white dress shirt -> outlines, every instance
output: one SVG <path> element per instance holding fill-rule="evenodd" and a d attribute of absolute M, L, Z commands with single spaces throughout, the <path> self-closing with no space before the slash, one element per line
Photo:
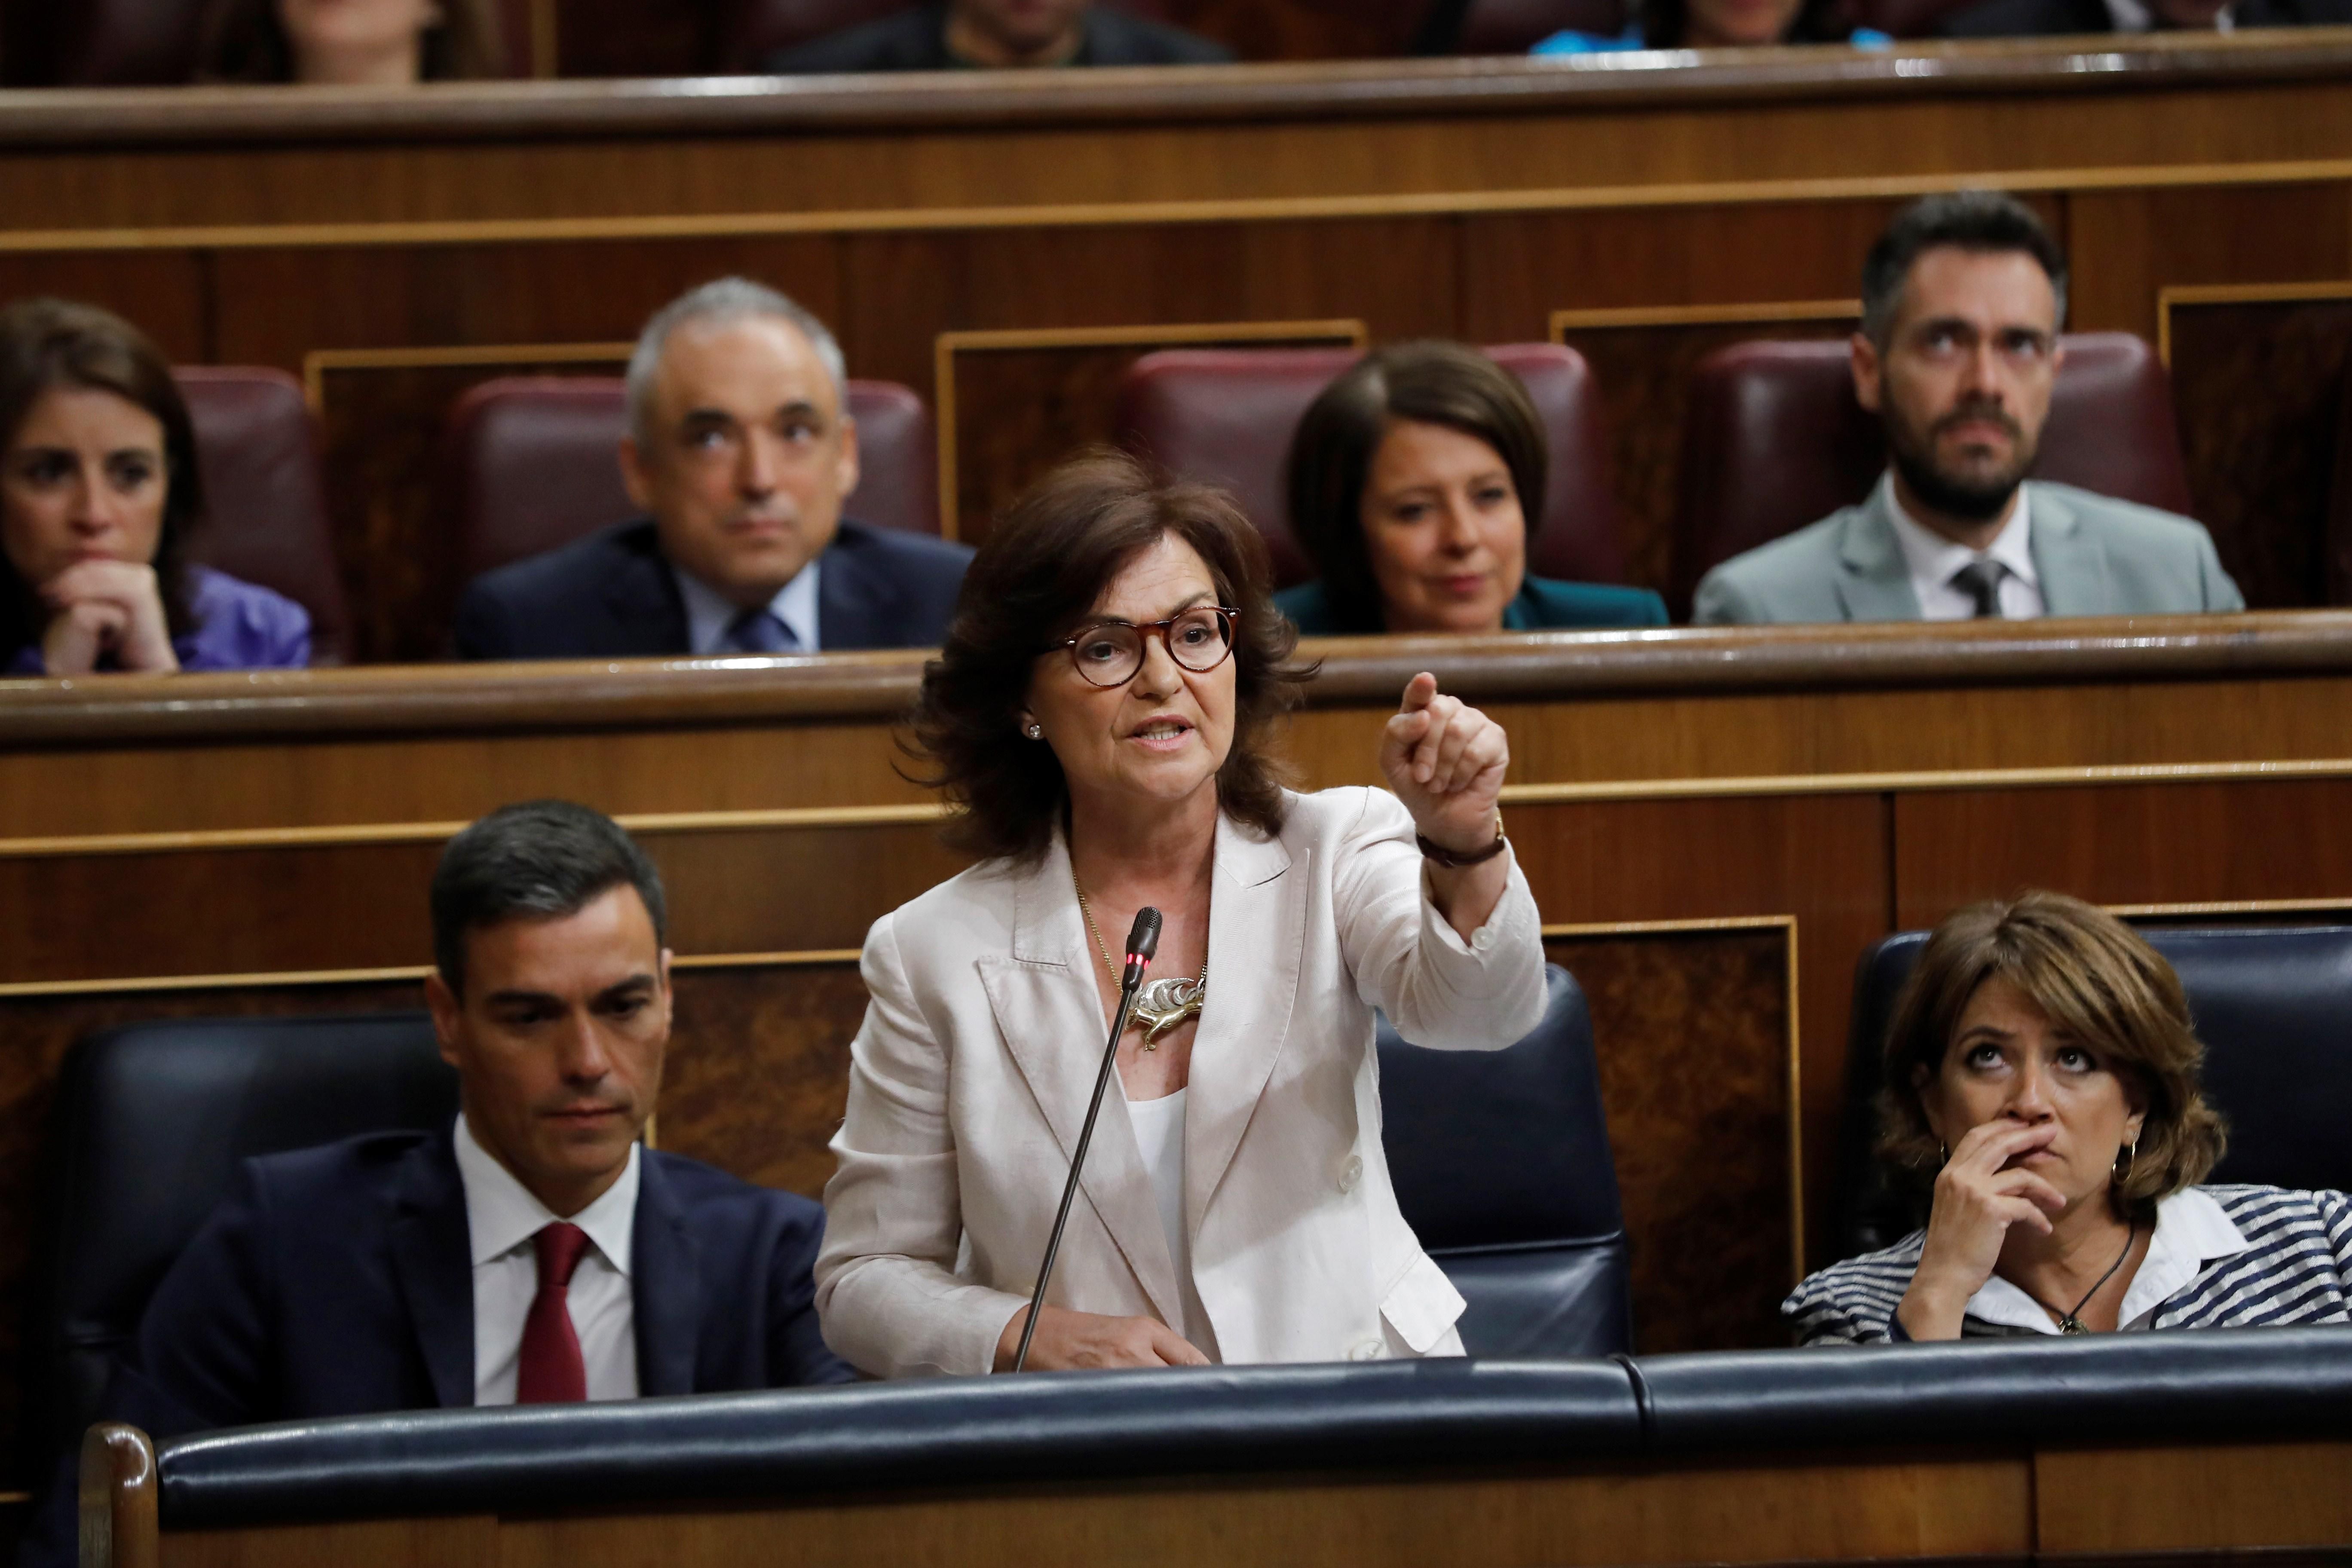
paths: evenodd
<path fill-rule="evenodd" d="M 672 569 L 688 616 L 689 649 L 698 658 L 736 652 L 719 645 L 742 609 L 702 581 L 673 564 Z M 767 607 L 793 634 L 799 643 L 798 653 L 820 652 L 818 589 L 821 560 L 814 559 L 777 593 Z"/>
<path fill-rule="evenodd" d="M 1888 508 L 1923 618 L 1930 622 L 1974 619 L 1977 608 L 1972 595 L 1951 584 L 1953 576 L 1970 563 L 1989 559 L 2005 568 L 1998 594 L 2004 617 L 2013 619 L 2036 618 L 2046 611 L 2031 548 L 2030 489 L 2019 487 L 2011 517 L 1986 550 L 1979 552 L 1947 538 L 1912 518 L 1904 508 L 1890 476 L 1880 481 L 1888 488 Z"/>
<path fill-rule="evenodd" d="M 2159 1201 L 2155 1232 L 2120 1308 L 2117 1321 L 2120 1330 L 2147 1330 L 2157 1308 L 2187 1285 L 2215 1260 L 2246 1251 L 2251 1245 L 2216 1201 L 2200 1189 L 2189 1188 Z M 2062 1332 L 2049 1312 L 2023 1289 L 1996 1275 L 1969 1299 L 1964 1314 L 1981 1321 L 2047 1335 Z"/>
<path fill-rule="evenodd" d="M 477 1405 L 515 1404 L 521 1338 L 539 1284 L 534 1238 L 541 1227 L 562 1221 L 475 1139 L 462 1111 L 456 1126 L 455 1152 L 466 1196 L 471 1254 Z M 638 1392 L 631 1267 L 634 1219 L 640 1178 L 640 1151 L 633 1145 L 625 1170 L 608 1190 L 569 1221 L 587 1233 L 591 1245 L 583 1253 L 567 1290 L 569 1314 L 581 1344 L 589 1400 L 634 1399 Z"/>
<path fill-rule="evenodd" d="M 1160 1224 L 1179 1284 L 1185 1321 L 1171 1326 L 1197 1344 L 1196 1335 L 1205 1339 L 1206 1314 L 1201 1306 L 1192 1277 L 1192 1253 L 1185 1227 L 1185 1107 L 1188 1090 L 1181 1089 L 1157 1100 L 1127 1101 L 1129 1117 L 1152 1190 Z"/>

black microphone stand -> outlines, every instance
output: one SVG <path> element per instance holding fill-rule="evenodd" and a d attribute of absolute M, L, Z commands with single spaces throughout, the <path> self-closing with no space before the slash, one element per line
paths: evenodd
<path fill-rule="evenodd" d="M 1066 1224 L 1073 1205 L 1084 1163 L 1116 1059 L 1116 1054 L 1149 962 L 1155 952 L 1162 921 L 1158 910 L 1148 907 L 1139 912 L 1129 936 L 1118 1004 L 1056 1216 L 1042 1262 L 1012 1371 L 1024 1371 Z"/>

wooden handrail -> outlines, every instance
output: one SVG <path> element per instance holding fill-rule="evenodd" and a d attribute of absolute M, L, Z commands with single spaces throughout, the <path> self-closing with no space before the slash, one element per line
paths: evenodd
<path fill-rule="evenodd" d="M 15 147 L 343 141 L 389 142 L 762 133 L 852 129 L 1203 121 L 1612 110 L 1661 100 L 1696 103 L 1781 98 L 2116 90 L 2217 82 L 2241 86 L 2342 76 L 2352 64 L 2352 27 L 2089 38 L 1907 43 L 1896 49 L 1733 49 L 1537 58 L 1509 57 L 1192 67 L 794 78 L 751 77 L 436 84 L 422 89 L 262 88 L 73 89 L 0 91 L 0 141 Z"/>
<path fill-rule="evenodd" d="M 98 1423 L 89 1427 L 83 1441 L 79 1467 L 79 1562 L 81 1568 L 156 1568 L 160 1561 L 156 1456 L 152 1440 L 140 1428 L 119 1423 Z"/>
<path fill-rule="evenodd" d="M 1302 643 L 1301 657 L 1321 662 L 1306 697 L 1311 708 L 1391 701 L 1416 670 L 1433 669 L 1448 690 L 1480 700 L 1577 700 L 1614 696 L 2048 684 L 2352 672 L 2352 612 L 2314 611 L 2183 617 L 2115 617 L 1927 626 L 1920 623 L 1329 639 Z M 929 654 L 917 650 L 763 659 L 663 659 L 365 668 L 329 670 L 0 681 L 0 750 L 377 733 L 557 731 L 896 719 L 908 709 Z"/>

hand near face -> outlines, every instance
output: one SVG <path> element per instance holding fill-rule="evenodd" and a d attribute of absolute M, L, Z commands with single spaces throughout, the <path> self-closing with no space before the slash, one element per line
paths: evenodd
<path fill-rule="evenodd" d="M 1082 1370 L 1210 1364 L 1207 1356 L 1165 1325 L 1150 1318 L 1108 1316 L 1048 1306 L 1043 1310 L 1025 1365 L 1027 1370 Z M 997 1372 L 1011 1372 L 1028 1310 L 1025 1307 L 1014 1315 L 1001 1335 L 994 1362 Z"/>
<path fill-rule="evenodd" d="M 110 653 L 126 671 L 171 672 L 180 668 L 171 642 L 157 575 L 148 564 L 110 560 L 88 560 L 77 563 L 41 585 L 38 595 L 53 613 L 43 637 L 44 666 L 50 676 L 88 674 Z"/>
<path fill-rule="evenodd" d="M 1493 841 L 1497 804 L 1508 761 L 1507 739 L 1501 726 L 1475 709 L 1439 691 L 1433 674 L 1417 674 L 1405 689 L 1400 711 L 1387 721 L 1379 759 L 1391 789 L 1411 812 L 1419 833 L 1442 847 L 1467 855 Z"/>
<path fill-rule="evenodd" d="M 2056 1126 L 1997 1120 L 1980 1124 L 1963 1135 L 1937 1178 L 1921 1261 L 1897 1313 L 1913 1340 L 1958 1339 L 1966 1303 L 1992 1276 L 2011 1226 L 2023 1225 L 2048 1236 L 2068 1202 L 2051 1182 L 2029 1168 L 2008 1166 L 2011 1161 L 2049 1146 L 2057 1137 Z"/>

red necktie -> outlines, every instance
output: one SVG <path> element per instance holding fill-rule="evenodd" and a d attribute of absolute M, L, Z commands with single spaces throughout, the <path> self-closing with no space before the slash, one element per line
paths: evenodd
<path fill-rule="evenodd" d="M 587 1394 L 583 1353 L 568 1310 L 568 1284 L 589 1242 L 586 1233 L 576 1226 L 560 1222 L 545 1226 L 534 1237 L 539 1286 L 527 1317 L 520 1350 L 516 1402 L 520 1405 L 584 1401 Z"/>

